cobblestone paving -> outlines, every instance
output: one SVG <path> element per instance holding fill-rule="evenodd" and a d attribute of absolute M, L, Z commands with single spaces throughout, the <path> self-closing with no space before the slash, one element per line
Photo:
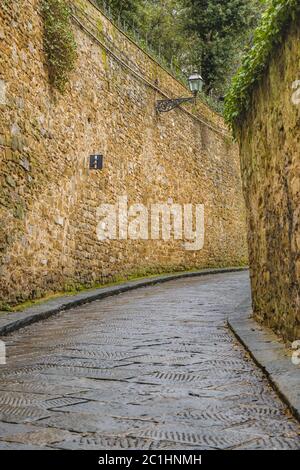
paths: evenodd
<path fill-rule="evenodd" d="M 8 364 L 0 368 L 0 449 L 153 449 L 300 449 L 299 426 L 272 389 L 260 371 L 246 355 L 226 326 L 226 318 L 244 298 L 249 286 L 248 273 L 232 273 L 176 281 L 123 294 L 68 311 L 3 338 L 7 342 Z"/>

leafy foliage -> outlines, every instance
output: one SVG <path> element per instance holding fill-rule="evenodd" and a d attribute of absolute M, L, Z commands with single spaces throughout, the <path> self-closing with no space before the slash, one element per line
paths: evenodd
<path fill-rule="evenodd" d="M 222 96 L 228 85 L 231 77 L 240 63 L 241 56 L 241 52 L 249 40 L 250 35 L 260 16 L 262 6 L 260 0 L 189 0 L 189 6 L 187 14 L 186 27 L 190 34 L 194 32 L 197 38 L 195 44 L 194 51 L 191 61 L 196 64 L 198 69 L 201 68 L 207 91 Z"/>
<path fill-rule="evenodd" d="M 120 18 L 126 21 L 131 24 L 136 21 L 139 16 L 139 12 L 140 0 L 93 0 L 99 7 L 105 13 L 112 15 L 115 18 Z"/>
<path fill-rule="evenodd" d="M 114 16 L 122 16 L 134 27 L 142 33 L 142 37 L 147 38 L 146 44 L 156 51 L 160 58 L 164 58 L 173 68 L 179 77 L 178 70 L 185 76 L 195 69 L 201 70 L 205 83 L 205 92 L 211 96 L 223 96 L 228 87 L 231 78 L 240 64 L 243 48 L 249 41 L 250 35 L 260 16 L 262 8 L 262 0 L 125 0 L 96 0 L 102 9 L 104 4 L 109 7 Z"/>
<path fill-rule="evenodd" d="M 254 41 L 250 50 L 242 60 L 242 64 L 237 74 L 233 79 L 231 88 L 226 97 L 225 104 L 225 117 L 227 122 L 231 125 L 233 129 L 237 128 L 249 106 L 253 89 L 263 74 L 268 64 L 275 47 L 280 42 L 288 24 L 294 19 L 299 17 L 300 11 L 299 0 L 270 0 L 268 7 L 263 15 L 261 24 L 254 33 Z"/>
<path fill-rule="evenodd" d="M 64 92 L 69 78 L 70 73 L 74 70 L 77 55 L 76 50 L 76 45 L 70 21 L 70 10 L 67 0 L 42 0 L 42 12 L 44 20 L 44 47 L 47 57 L 48 62 L 50 83 L 62 93 Z"/>
<path fill-rule="evenodd" d="M 144 1 L 141 7 L 140 14 L 140 27 L 147 36 L 148 41 L 152 44 L 156 44 L 163 55 L 176 66 L 182 67 L 185 61 L 185 57 L 191 46 L 192 40 L 191 36 L 185 30 L 185 10 L 183 6 L 183 2 L 179 0 L 171 0 L 155 1 Z"/>
<path fill-rule="evenodd" d="M 100 8 L 107 15 L 136 42 L 159 63 L 176 77 L 180 81 L 186 83 L 186 77 L 187 73 L 183 66 L 185 62 L 185 58 L 192 42 L 190 37 L 184 29 L 184 18 L 182 4 L 182 0 L 128 0 L 124 6 L 123 1 L 117 0 L 94 0 Z"/>
<path fill-rule="evenodd" d="M 183 4 L 187 2 L 179 0 L 95 0 L 99 7 L 107 13 L 108 9 L 115 20 L 119 18 L 127 22 L 127 29 L 134 29 L 144 41 L 168 60 L 179 63 L 180 61 L 179 57 L 184 50 L 188 50 L 189 44 L 189 37 L 184 29 Z"/>

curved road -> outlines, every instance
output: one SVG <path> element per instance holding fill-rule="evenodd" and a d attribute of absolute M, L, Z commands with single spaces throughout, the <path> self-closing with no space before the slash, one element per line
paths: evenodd
<path fill-rule="evenodd" d="M 248 273 L 244 272 L 209 276 L 175 281 L 126 293 L 68 311 L 5 337 L 8 351 L 8 365 L 0 367 L 0 449 L 32 449 L 49 448 L 72 449 L 270 449 L 300 449 L 299 426 L 271 388 L 261 372 L 247 356 L 226 326 L 226 318 L 249 293 Z"/>

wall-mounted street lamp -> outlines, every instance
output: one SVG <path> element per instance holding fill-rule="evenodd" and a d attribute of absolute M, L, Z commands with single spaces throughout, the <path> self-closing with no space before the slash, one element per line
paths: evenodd
<path fill-rule="evenodd" d="M 194 72 L 188 79 L 190 90 L 193 94 L 193 97 L 172 99 L 162 100 L 157 101 L 156 106 L 157 111 L 162 113 L 163 112 L 168 112 L 176 108 L 182 104 L 185 103 L 191 102 L 195 103 L 198 93 L 202 91 L 204 82 L 201 76 L 198 72 Z"/>

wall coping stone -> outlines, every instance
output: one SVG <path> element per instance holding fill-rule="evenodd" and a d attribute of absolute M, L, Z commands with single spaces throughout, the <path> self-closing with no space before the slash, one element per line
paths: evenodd
<path fill-rule="evenodd" d="M 270 329 L 263 326 L 253 319 L 250 294 L 247 299 L 237 307 L 235 311 L 228 319 L 228 325 L 238 340 L 243 345 L 254 361 L 266 375 L 272 386 L 281 398 L 287 405 L 294 416 L 300 422 L 300 377 L 299 370 L 300 366 L 294 365 L 292 362 L 291 352 L 280 338 Z"/>

